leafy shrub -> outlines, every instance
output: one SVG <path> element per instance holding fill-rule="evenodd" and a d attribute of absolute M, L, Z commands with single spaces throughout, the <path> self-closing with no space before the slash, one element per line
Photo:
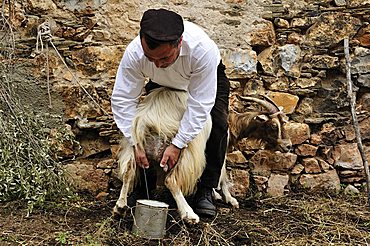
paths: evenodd
<path fill-rule="evenodd" d="M 0 43 L 0 141 L 0 202 L 19 200 L 26 203 L 29 214 L 35 206 L 44 206 L 46 201 L 68 196 L 72 194 L 65 179 L 64 180 L 61 164 L 57 160 L 53 159 L 53 155 L 50 150 L 50 141 L 48 141 L 48 131 L 45 123 L 41 116 L 26 107 L 27 103 L 21 103 L 22 95 L 30 95 L 28 89 L 23 82 L 30 77 L 30 70 L 24 76 L 17 70 L 16 66 L 23 63 L 23 61 L 18 60 L 16 56 L 20 52 L 16 50 L 14 30 L 8 9 L 3 1 L 0 19 L 0 30 L 1 34 Z M 11 2 L 9 1 L 9 11 L 11 8 Z M 18 75 L 18 80 L 14 75 Z"/>
<path fill-rule="evenodd" d="M 52 159 L 50 153 L 46 134 L 43 130 L 42 121 L 36 117 L 33 117 L 25 112 L 7 113 L 3 110 L 0 110 L 0 132 L 1 136 L 0 141 L 0 201 L 22 200 L 26 202 L 30 213 L 35 205 L 41 206 L 46 200 L 55 199 L 59 196 L 70 192 L 68 186 L 63 178 L 62 170 L 60 164 Z"/>

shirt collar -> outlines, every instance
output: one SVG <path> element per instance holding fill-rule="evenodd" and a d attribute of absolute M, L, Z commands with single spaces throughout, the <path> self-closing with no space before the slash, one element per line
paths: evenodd
<path fill-rule="evenodd" d="M 180 51 L 179 56 L 184 56 L 189 54 L 189 52 L 187 44 L 183 39 L 182 44 L 180 48 Z"/>

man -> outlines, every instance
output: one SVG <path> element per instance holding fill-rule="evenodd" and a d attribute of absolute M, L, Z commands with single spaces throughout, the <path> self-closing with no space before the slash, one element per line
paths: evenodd
<path fill-rule="evenodd" d="M 135 149 L 135 157 L 138 165 L 148 171 L 149 165 L 145 151 L 137 147 L 131 136 L 131 126 L 139 99 L 144 87 L 148 92 L 152 88 L 164 86 L 187 91 L 189 95 L 187 103 L 187 109 L 181 121 L 179 130 L 169 146 L 165 150 L 160 164 L 163 168 L 166 164 L 170 169 L 176 164 L 182 149 L 187 147 L 188 143 L 194 139 L 204 126 L 208 115 L 211 114 L 213 125 L 210 137 L 206 147 L 206 168 L 200 180 L 197 191 L 194 197 L 194 209 L 197 214 L 205 216 L 213 216 L 217 213 L 212 198 L 212 188 L 217 187 L 219 178 L 224 160 L 227 146 L 229 81 L 224 73 L 225 67 L 221 61 L 219 49 L 201 28 L 194 24 L 183 20 L 181 16 L 174 12 L 163 9 L 150 9 L 144 13 L 140 23 L 140 35 L 131 42 L 126 49 L 118 69 L 112 96 L 112 110 L 116 124 Z M 138 190 L 145 196 L 145 187 L 142 183 Z M 145 82 L 148 77 L 151 81 L 145 86 Z M 152 180 L 149 189 L 155 188 Z M 139 194 L 135 198 L 144 198 Z"/>

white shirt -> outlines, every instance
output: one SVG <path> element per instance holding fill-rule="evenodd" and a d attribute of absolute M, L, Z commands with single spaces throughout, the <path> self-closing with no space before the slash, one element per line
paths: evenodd
<path fill-rule="evenodd" d="M 150 79 L 154 82 L 160 85 L 177 89 L 186 90 L 189 95 L 187 103 L 187 108 L 181 121 L 178 132 L 172 141 L 174 145 L 180 148 L 186 147 L 189 142 L 194 139 L 204 126 L 215 101 L 217 85 L 217 67 L 220 61 L 220 53 L 217 46 L 200 27 L 190 22 L 184 21 L 184 30 L 182 43 L 179 56 L 175 62 L 170 66 L 166 68 L 157 68 L 154 63 L 149 61 L 144 54 L 141 44 L 139 35 L 127 46 L 117 72 L 116 78 L 111 100 L 113 116 L 118 127 L 133 146 L 134 144 L 131 132 L 131 125 L 136 113 L 139 98 L 142 93 L 146 78 Z"/>

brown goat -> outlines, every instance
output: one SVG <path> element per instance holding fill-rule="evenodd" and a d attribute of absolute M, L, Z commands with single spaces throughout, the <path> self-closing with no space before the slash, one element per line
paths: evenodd
<path fill-rule="evenodd" d="M 284 152 L 288 152 L 290 149 L 292 144 L 290 139 L 284 128 L 284 124 L 287 123 L 286 116 L 272 100 L 266 96 L 263 96 L 263 100 L 255 97 L 239 97 L 240 99 L 256 103 L 268 110 L 264 112 L 255 111 L 240 113 L 231 110 L 229 116 L 229 150 L 242 138 L 247 138 L 261 140 L 267 143 L 266 148 L 278 150 Z M 227 174 L 225 164 L 223 165 L 218 190 L 222 191 L 225 200 L 232 204 L 233 202 L 237 205 L 233 207 L 239 207 L 235 200 L 231 195 L 229 191 L 230 183 Z M 215 189 L 213 194 L 215 199 L 222 199 L 222 197 Z"/>
<path fill-rule="evenodd" d="M 287 123 L 286 116 L 272 100 L 266 96 L 263 96 L 265 100 L 253 97 L 240 97 L 241 99 L 248 101 L 255 102 L 265 108 L 268 112 L 255 112 L 257 111 L 240 113 L 231 110 L 229 117 L 230 137 L 230 146 L 235 145 L 241 138 L 248 138 L 261 140 L 267 143 L 267 148 L 279 150 L 283 152 L 288 152 L 291 147 L 291 142 L 289 137 L 284 128 L 284 124 Z"/>

